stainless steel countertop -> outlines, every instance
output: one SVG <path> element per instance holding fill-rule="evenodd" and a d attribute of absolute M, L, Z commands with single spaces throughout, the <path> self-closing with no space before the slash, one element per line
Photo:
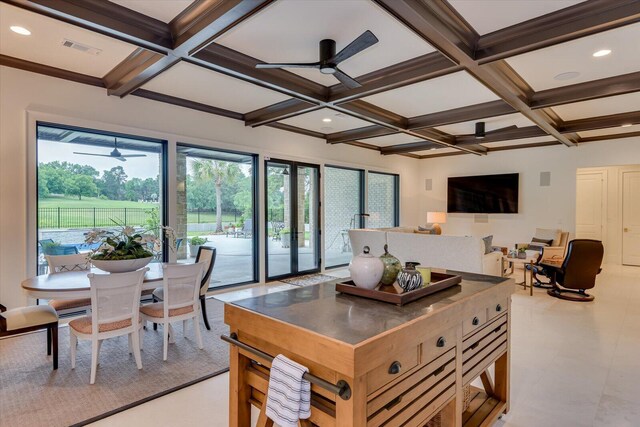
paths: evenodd
<path fill-rule="evenodd" d="M 349 344 L 354 345 L 415 319 L 423 316 L 510 280 L 505 278 L 468 273 L 448 271 L 448 273 L 460 274 L 463 278 L 461 284 L 400 307 L 391 304 L 335 292 L 335 283 L 347 280 L 341 279 L 321 284 L 297 288 L 236 301 L 231 304 L 256 312 L 262 315 L 282 321 Z"/>

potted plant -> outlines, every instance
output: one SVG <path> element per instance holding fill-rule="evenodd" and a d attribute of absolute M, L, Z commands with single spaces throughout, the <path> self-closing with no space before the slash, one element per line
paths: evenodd
<path fill-rule="evenodd" d="M 134 271 L 147 265 L 162 249 L 162 240 L 149 230 L 139 232 L 129 226 L 120 226 L 120 230 L 93 230 L 88 233 L 85 240 L 87 244 L 102 243 L 90 256 L 93 265 L 102 270 L 112 273 L 116 273 Z M 162 231 L 169 242 L 171 248 L 175 249 L 175 235 L 172 228 L 167 227 L 160 227 L 158 234 Z"/>
<path fill-rule="evenodd" d="M 518 249 L 518 253 L 517 257 L 520 259 L 526 259 L 526 247 L 521 247 Z"/>
<path fill-rule="evenodd" d="M 196 236 L 189 239 L 189 248 L 190 256 L 194 258 L 199 250 L 200 246 L 204 245 L 207 241 L 207 239 L 202 237 Z"/>
<path fill-rule="evenodd" d="M 291 237 L 291 233 L 289 229 L 287 228 L 283 228 L 280 232 L 281 239 L 281 243 L 283 248 L 289 248 L 290 246 Z"/>

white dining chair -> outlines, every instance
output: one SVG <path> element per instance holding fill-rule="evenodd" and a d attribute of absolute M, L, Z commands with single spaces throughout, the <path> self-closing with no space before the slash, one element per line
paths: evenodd
<path fill-rule="evenodd" d="M 163 350 L 163 360 L 167 361 L 169 338 L 172 322 L 183 321 L 183 330 L 186 330 L 188 319 L 193 321 L 194 329 L 199 348 L 203 348 L 199 319 L 199 297 L 203 272 L 205 267 L 205 263 L 197 263 L 193 264 L 179 264 L 163 265 L 163 301 L 142 306 L 140 310 L 142 317 L 143 323 L 149 322 L 161 324 L 163 328 L 164 345 Z"/>
<path fill-rule="evenodd" d="M 91 261 L 88 253 L 78 253 L 80 254 L 60 255 L 45 255 L 46 260 L 49 267 L 49 274 L 56 274 L 74 271 L 88 271 L 91 267 Z M 78 299 L 58 299 L 50 300 L 49 304 L 58 314 L 62 314 L 82 308 L 88 308 L 92 302 L 89 298 L 82 298 Z"/>
<path fill-rule="evenodd" d="M 142 326 L 139 313 L 139 304 L 144 276 L 149 268 L 127 273 L 99 274 L 88 274 L 91 294 L 91 315 L 69 321 L 70 333 L 71 367 L 75 370 L 77 339 L 91 340 L 92 354 L 90 384 L 94 384 L 98 362 L 100 348 L 102 340 L 128 334 L 129 344 L 129 353 L 133 352 L 138 369 L 142 369 L 140 350 L 141 335 L 140 330 Z"/>

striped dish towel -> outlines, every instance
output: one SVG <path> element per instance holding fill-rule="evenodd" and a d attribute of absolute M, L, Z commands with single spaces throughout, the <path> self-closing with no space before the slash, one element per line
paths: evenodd
<path fill-rule="evenodd" d="M 298 419 L 305 419 L 310 417 L 310 383 L 301 377 L 309 370 L 307 368 L 295 362 L 280 354 L 274 358 L 271 369 L 268 389 L 266 415 L 277 424 L 283 427 L 298 427 Z"/>

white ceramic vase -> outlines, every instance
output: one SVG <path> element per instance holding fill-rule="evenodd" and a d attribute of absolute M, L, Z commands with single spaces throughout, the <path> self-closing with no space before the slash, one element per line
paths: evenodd
<path fill-rule="evenodd" d="M 349 269 L 351 278 L 356 286 L 371 290 L 378 286 L 382 277 L 384 270 L 384 263 L 378 258 L 370 254 L 370 248 L 366 245 L 363 250 L 363 253 L 355 257 L 350 264 Z"/>
<path fill-rule="evenodd" d="M 111 273 L 119 273 L 130 272 L 135 271 L 144 267 L 150 263 L 153 257 L 146 257 L 148 258 L 143 258 L 127 260 L 92 260 L 92 264 L 97 268 L 104 271 Z"/>

